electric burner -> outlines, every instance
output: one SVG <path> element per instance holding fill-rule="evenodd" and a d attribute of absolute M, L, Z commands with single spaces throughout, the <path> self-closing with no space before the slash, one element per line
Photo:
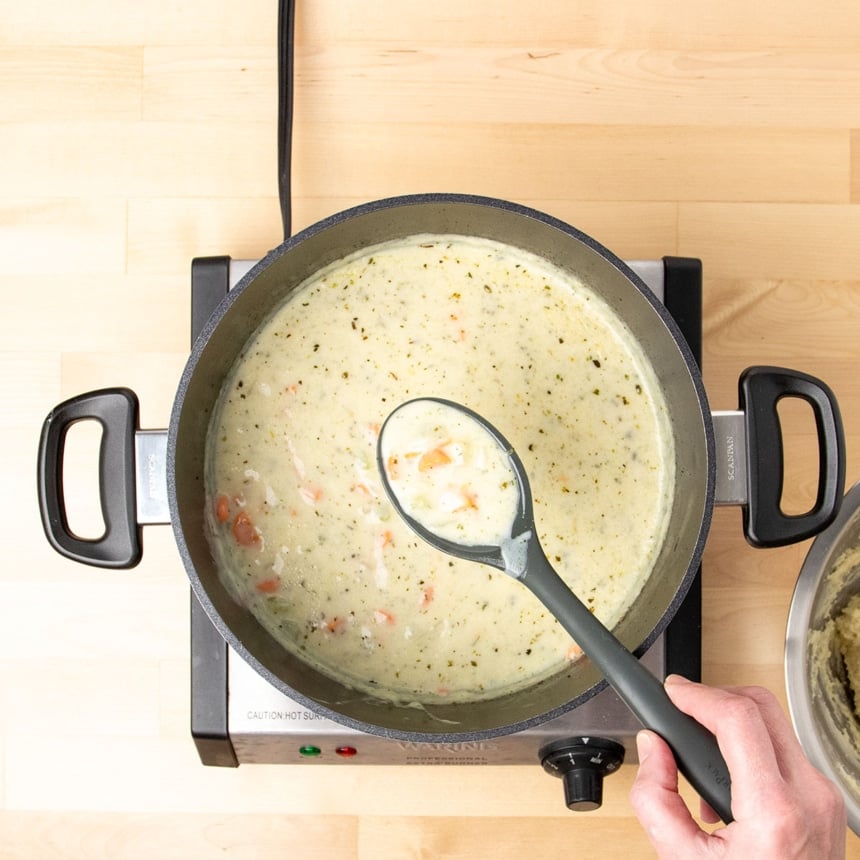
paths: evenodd
<path fill-rule="evenodd" d="M 366 734 L 335 723 L 294 702 L 269 683 L 229 647 L 191 593 L 191 732 L 204 765 L 234 767 L 246 763 L 277 763 L 316 766 L 331 764 L 512 765 L 541 763 L 549 773 L 564 777 L 567 806 L 573 809 L 593 809 L 601 804 L 603 776 L 616 770 L 624 760 L 636 760 L 635 735 L 641 725 L 609 687 L 565 715 L 534 728 L 487 740 L 453 743 L 417 743 Z M 665 257 L 659 260 L 631 261 L 627 264 L 641 277 L 676 320 L 697 361 L 701 364 L 702 262 L 693 258 Z M 660 679 L 673 672 L 699 681 L 701 673 L 701 571 L 697 572 L 686 598 L 665 631 L 640 659 Z M 196 258 L 192 264 L 192 341 L 230 288 L 255 264 L 226 257 Z"/>

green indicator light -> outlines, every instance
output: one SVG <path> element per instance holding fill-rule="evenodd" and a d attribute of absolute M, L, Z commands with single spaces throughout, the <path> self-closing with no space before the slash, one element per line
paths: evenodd
<path fill-rule="evenodd" d="M 321 748 L 311 745 L 306 745 L 299 748 L 299 752 L 301 756 L 308 757 L 315 757 L 321 755 Z"/>

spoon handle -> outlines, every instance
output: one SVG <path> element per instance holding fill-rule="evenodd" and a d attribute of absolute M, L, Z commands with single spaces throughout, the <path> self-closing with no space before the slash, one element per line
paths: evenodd
<path fill-rule="evenodd" d="M 733 820 L 731 812 L 731 781 L 729 772 L 714 735 L 698 722 L 678 709 L 669 698 L 661 682 L 645 668 L 585 606 L 551 567 L 536 541 L 530 543 L 527 571 L 520 579 L 555 616 L 604 675 L 617 694 L 644 726 L 660 734 L 673 751 L 678 767 L 693 787 L 727 825 Z"/>

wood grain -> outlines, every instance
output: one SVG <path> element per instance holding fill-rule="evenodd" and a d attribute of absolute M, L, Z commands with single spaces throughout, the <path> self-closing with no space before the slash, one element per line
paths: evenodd
<path fill-rule="evenodd" d="M 63 398 L 101 386 L 128 385 L 140 395 L 142 427 L 165 427 L 188 350 L 190 260 L 209 253 L 256 259 L 282 240 L 276 185 L 276 2 L 91 0 L 75 4 L 6 4 L 0 35 L 0 237 L 6 300 L 0 322 L 0 460 L 6 504 L 1 529 L 7 560 L 0 568 L 0 855 L 4 858 L 336 858 L 343 860 L 510 858 L 563 852 L 627 858 L 655 856 L 627 801 L 635 765 L 607 780 L 605 805 L 596 814 L 574 815 L 563 810 L 560 786 L 536 768 L 445 768 L 249 766 L 227 771 L 201 767 L 189 735 L 188 584 L 169 528 L 146 529 L 144 561 L 135 571 L 109 573 L 64 562 L 44 541 L 35 498 L 35 448 L 44 415 Z M 351 3 L 297 0 L 293 229 L 372 198 L 426 191 L 473 192 L 517 200 L 573 223 L 627 259 L 683 254 L 704 260 L 704 379 L 713 409 L 735 409 L 738 373 L 753 363 L 794 365 L 828 380 L 840 399 L 848 440 L 848 483 L 859 479 L 860 376 L 856 373 L 860 284 L 860 6 L 837 0 L 822 10 L 803 0 L 749 2 L 552 0 L 526 8 L 512 0 Z M 740 510 L 721 507 L 715 514 L 704 560 L 703 674 L 711 684 L 763 683 L 785 703 L 782 651 L 791 592 L 809 544 L 755 551 L 742 539 Z M 785 413 L 786 505 L 799 510 L 814 492 L 816 455 L 808 414 L 794 408 Z M 77 481 L 73 503 L 98 514 L 86 482 L 92 454 L 83 449 L 69 466 Z M 860 840 L 849 835 L 848 857 L 860 858 Z"/>

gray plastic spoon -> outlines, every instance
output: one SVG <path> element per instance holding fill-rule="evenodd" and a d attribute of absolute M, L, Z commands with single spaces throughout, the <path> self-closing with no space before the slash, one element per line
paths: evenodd
<path fill-rule="evenodd" d="M 526 585 L 558 620 L 602 673 L 621 699 L 645 727 L 656 731 L 671 747 L 680 771 L 700 795 L 727 825 L 732 821 L 730 775 L 715 738 L 707 729 L 675 706 L 656 677 L 651 674 L 586 607 L 557 574 L 548 561 L 536 535 L 530 485 L 522 462 L 509 442 L 486 419 L 460 404 L 438 398 L 426 397 L 404 402 L 388 416 L 380 431 L 377 447 L 377 462 L 384 489 L 394 507 L 412 530 L 435 548 L 456 557 L 493 566 Z M 397 420 L 403 420 L 407 406 L 414 416 L 417 409 L 453 409 L 480 426 L 505 456 L 509 474 L 518 491 L 518 502 L 508 532 L 507 523 L 499 523 L 499 533 L 505 535 L 495 544 L 472 544 L 442 536 L 418 518 L 422 511 L 409 511 L 392 484 L 386 439 Z"/>

